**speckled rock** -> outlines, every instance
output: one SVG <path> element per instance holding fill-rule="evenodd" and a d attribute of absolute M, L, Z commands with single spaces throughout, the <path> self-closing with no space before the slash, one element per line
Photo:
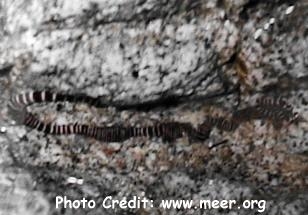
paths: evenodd
<path fill-rule="evenodd" d="M 203 143 L 192 143 L 186 138 L 179 139 L 172 143 L 163 143 L 161 139 L 136 138 L 119 143 L 102 143 L 89 138 L 70 135 L 56 137 L 27 129 L 16 121 L 17 116 L 10 113 L 6 105 L 11 95 L 24 90 L 37 89 L 82 93 L 101 97 L 111 103 L 136 104 L 170 97 L 187 99 L 186 103 L 171 107 L 158 106 L 145 112 L 132 109 L 120 111 L 112 107 L 99 109 L 77 104 L 60 104 L 33 105 L 27 108 L 36 113 L 46 122 L 66 123 L 79 121 L 92 124 L 109 125 L 121 124 L 139 126 L 152 124 L 159 121 L 171 121 L 190 122 L 195 126 L 201 123 L 206 115 L 230 116 L 234 109 L 252 105 L 260 95 L 283 96 L 292 105 L 302 118 L 308 120 L 308 79 L 307 2 L 303 0 L 291 4 L 286 1 L 275 1 L 225 0 L 195 1 L 191 0 L 171 1 L 146 0 L 88 1 L 73 2 L 68 0 L 55 1 L 17 0 L 12 2 L 0 1 L 0 144 L 0 183 L 1 195 L 0 214 L 74 214 L 247 214 L 247 210 L 241 209 L 205 211 L 199 210 L 164 210 L 157 205 L 161 199 L 234 199 L 240 201 L 247 199 L 267 199 L 265 214 L 288 214 L 301 215 L 307 213 L 308 193 L 308 130 L 307 121 L 284 126 L 277 132 L 268 120 L 258 120 L 242 124 L 235 132 L 230 133 L 213 130 L 209 139 Z M 73 199 L 90 198 L 101 204 L 105 196 L 111 195 L 116 199 L 137 195 L 155 200 L 155 207 L 143 210 L 103 209 L 67 210 L 54 208 L 56 195 L 65 195 Z M 248 214 L 260 214 L 255 209 Z M 208 148 L 218 143 L 223 143 L 213 148 Z M 238 89 L 226 94 L 231 89 Z"/>

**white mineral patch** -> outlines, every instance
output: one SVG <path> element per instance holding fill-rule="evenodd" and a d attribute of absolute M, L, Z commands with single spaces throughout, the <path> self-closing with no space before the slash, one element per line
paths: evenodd
<path fill-rule="evenodd" d="M 270 18 L 269 22 L 270 24 L 274 24 L 275 22 L 275 18 Z"/>
<path fill-rule="evenodd" d="M 79 178 L 73 177 L 68 177 L 66 181 L 66 183 L 72 184 L 76 184 L 81 185 L 83 184 L 84 180 Z"/>
<path fill-rule="evenodd" d="M 293 5 L 291 6 L 290 6 L 286 9 L 285 13 L 286 15 L 291 14 L 294 10 L 295 6 Z"/>
<path fill-rule="evenodd" d="M 148 30 L 157 34 L 161 33 L 160 32 L 162 21 L 163 20 L 160 19 L 152 21 L 148 24 L 147 28 Z"/>
<path fill-rule="evenodd" d="M 178 28 L 176 32 L 176 40 L 181 41 L 186 41 L 192 39 L 194 39 L 194 33 L 196 30 L 196 29 L 195 25 L 189 24 L 185 24 L 187 25 L 183 25 Z"/>
<path fill-rule="evenodd" d="M 90 1 L 82 1 L 78 3 L 73 3 L 72 1 L 68 0 L 61 0 L 57 2 L 58 7 L 62 8 L 61 9 L 58 13 L 60 12 L 62 16 L 66 17 L 71 16 L 75 14 L 79 14 L 82 13 L 82 10 L 85 10 L 89 8 L 89 5 Z"/>
<path fill-rule="evenodd" d="M 258 39 L 261 35 L 263 32 L 264 31 L 260 28 L 256 30 L 254 34 L 254 39 Z"/>
<path fill-rule="evenodd" d="M 7 129 L 7 127 L 3 126 L 0 127 L 0 132 L 2 133 L 6 133 Z"/>

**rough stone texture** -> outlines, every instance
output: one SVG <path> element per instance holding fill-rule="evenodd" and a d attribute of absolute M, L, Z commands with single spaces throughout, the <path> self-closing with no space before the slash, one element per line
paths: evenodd
<path fill-rule="evenodd" d="M 262 214 L 306 214 L 308 210 L 308 129 L 307 122 L 285 126 L 279 131 L 275 131 L 270 124 L 256 121 L 243 124 L 233 133 L 213 131 L 209 140 L 204 143 L 190 143 L 184 138 L 169 144 L 162 143 L 160 139 L 134 139 L 119 143 L 101 143 L 90 139 L 72 136 L 55 137 L 28 130 L 22 126 L 14 124 L 14 116 L 8 114 L 7 101 L 12 94 L 23 90 L 48 88 L 57 91 L 85 93 L 95 96 L 101 96 L 109 101 L 128 104 L 152 101 L 169 96 L 190 98 L 220 94 L 239 85 L 239 93 L 224 95 L 200 102 L 189 102 L 171 108 L 159 107 L 145 112 L 132 110 L 118 111 L 112 107 L 100 110 L 81 105 L 35 105 L 30 108 L 46 121 L 56 121 L 60 123 L 80 121 L 108 125 L 116 124 L 143 125 L 162 120 L 172 120 L 190 122 L 197 126 L 207 114 L 227 115 L 235 108 L 252 104 L 259 95 L 283 96 L 293 105 L 303 118 L 308 119 L 308 40 L 308 1 L 248 1 L 216 0 L 204 1 L 182 0 L 160 1 L 156 0 L 78 1 L 5 0 L 0 2 L 0 87 L 1 91 L 0 100 L 0 185 L 1 193 L 0 214 L 106 214 L 259 214 L 256 210 L 248 211 L 243 209 L 203 211 L 193 210 L 168 211 L 157 208 L 142 210 L 112 210 L 99 207 L 92 210 L 65 210 L 55 209 L 55 195 L 66 195 L 73 199 L 90 198 L 100 204 L 105 196 L 110 195 L 119 199 L 125 196 L 144 196 L 158 201 L 162 199 L 267 199 L 267 210 Z M 70 176 L 83 179 L 83 185 L 67 183 Z M 224 140 L 225 144 L 211 150 L 207 147 Z"/>

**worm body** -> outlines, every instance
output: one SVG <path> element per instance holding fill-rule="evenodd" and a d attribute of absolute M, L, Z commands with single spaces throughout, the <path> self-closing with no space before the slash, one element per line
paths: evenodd
<path fill-rule="evenodd" d="M 26 110 L 26 106 L 36 103 L 62 102 L 83 103 L 98 107 L 104 107 L 108 106 L 99 99 L 83 94 L 69 94 L 57 93 L 46 90 L 47 91 L 30 91 L 15 95 L 11 99 L 9 103 L 10 109 L 14 112 L 14 116 L 18 116 L 22 119 L 22 123 L 28 127 L 48 134 L 59 135 L 63 135 L 76 134 L 94 138 L 101 141 L 108 142 L 119 142 L 136 137 L 145 137 L 150 138 L 155 137 L 159 137 L 166 141 L 171 141 L 186 136 L 192 140 L 203 141 L 207 139 L 214 127 L 222 131 L 231 132 L 237 129 L 242 122 L 258 119 L 267 119 L 271 120 L 275 127 L 279 128 L 283 121 L 291 122 L 298 117 L 298 114 L 293 112 L 292 106 L 282 99 L 276 99 L 268 97 L 262 97 L 257 100 L 255 105 L 234 111 L 231 118 L 215 116 L 206 116 L 204 121 L 195 129 L 190 123 L 168 122 L 157 123 L 150 126 L 143 126 L 139 127 L 133 126 L 111 126 L 107 127 L 83 124 L 78 123 L 62 125 L 54 123 L 46 123 L 41 121 L 32 114 Z"/>
<path fill-rule="evenodd" d="M 239 122 L 239 123 L 243 122 L 257 119 L 266 120 L 270 120 L 275 128 L 278 129 L 283 125 L 283 122 L 287 122 L 290 123 L 294 121 L 299 117 L 298 113 L 293 111 L 293 107 L 284 100 L 280 98 L 277 99 L 269 97 L 262 97 L 256 100 L 256 105 L 237 110 L 233 114 L 233 121 Z"/>
<path fill-rule="evenodd" d="M 95 98 L 84 94 L 69 94 L 57 93 L 49 91 L 28 91 L 30 92 L 25 92 L 12 96 L 10 101 L 9 104 L 11 108 L 17 109 L 21 109 L 26 106 L 36 103 L 40 103 L 61 102 L 81 103 L 85 103 L 92 106 L 101 107 L 105 107 L 106 105 L 99 98 Z"/>
<path fill-rule="evenodd" d="M 160 137 L 166 141 L 173 141 L 178 138 L 184 137 L 186 135 L 190 135 L 191 138 L 198 140 L 203 140 L 208 137 L 207 133 L 202 133 L 205 131 L 199 131 L 193 128 L 187 123 L 177 123 L 173 122 L 165 123 L 158 123 L 152 126 L 138 127 L 131 127 L 113 126 L 105 127 L 74 123 L 76 124 L 65 124 L 61 125 L 54 123 L 45 123 L 41 121 L 31 113 L 27 113 L 23 124 L 28 127 L 48 134 L 59 135 L 66 135 L 75 134 L 82 135 L 87 137 L 91 137 L 104 142 L 121 142 L 134 137 L 146 137 L 150 138 L 155 137 Z"/>

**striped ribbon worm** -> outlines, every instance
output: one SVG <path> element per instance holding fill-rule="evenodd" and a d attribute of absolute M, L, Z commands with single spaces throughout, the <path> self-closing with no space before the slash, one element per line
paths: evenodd
<path fill-rule="evenodd" d="M 245 108 L 238 110 L 233 113 L 233 119 L 236 121 L 240 122 L 252 120 L 257 119 L 266 119 L 270 120 L 273 124 L 275 128 L 280 129 L 284 121 L 290 123 L 295 121 L 299 119 L 299 115 L 298 113 L 293 111 L 293 107 L 290 105 L 284 100 L 280 98 L 260 97 L 262 98 L 257 99 L 256 104 L 253 106 Z"/>
<path fill-rule="evenodd" d="M 152 126 L 138 127 L 126 127 L 120 126 L 102 127 L 76 123 L 74 124 L 60 125 L 53 123 L 45 123 L 36 118 L 33 114 L 26 111 L 25 107 L 34 103 L 63 102 L 84 103 L 98 107 L 104 107 L 109 106 L 101 101 L 101 99 L 92 97 L 82 94 L 74 94 L 74 95 L 58 93 L 54 93 L 46 90 L 47 91 L 30 91 L 15 95 L 11 99 L 9 103 L 10 110 L 14 111 L 13 116 L 18 116 L 25 125 L 29 127 L 46 133 L 59 135 L 62 134 L 77 134 L 95 138 L 102 141 L 109 142 L 119 142 L 132 137 L 160 137 L 167 141 L 172 141 L 175 139 L 187 136 L 192 140 L 202 141 L 208 139 L 211 131 L 214 127 L 223 131 L 231 132 L 237 129 L 242 122 L 258 119 L 266 119 L 271 120 L 275 128 L 280 128 L 284 121 L 292 122 L 298 119 L 298 114 L 294 112 L 292 106 L 282 99 L 276 99 L 268 97 L 262 97 L 257 100 L 255 105 L 234 111 L 231 118 L 212 116 L 207 116 L 201 125 L 195 128 L 189 123 L 169 122 L 158 123 Z"/>
<path fill-rule="evenodd" d="M 107 105 L 102 102 L 101 99 L 92 97 L 84 94 L 73 94 L 75 95 L 68 94 L 56 93 L 48 91 L 28 91 L 30 92 L 25 92 L 12 96 L 9 104 L 11 108 L 16 109 L 20 109 L 24 108 L 24 107 L 35 103 L 62 102 L 83 103 L 85 103 L 92 106 L 101 107 L 106 107 Z"/>
<path fill-rule="evenodd" d="M 74 124 L 67 124 L 61 125 L 54 123 L 45 123 L 41 121 L 32 114 L 27 112 L 24 122 L 26 126 L 48 134 L 63 135 L 76 134 L 94 138 L 101 141 L 106 142 L 121 142 L 130 138 L 135 137 L 146 137 L 150 138 L 155 137 L 161 137 L 165 141 L 173 141 L 178 138 L 184 137 L 186 135 L 190 138 L 197 140 L 205 140 L 208 136 L 197 130 L 193 128 L 190 124 L 186 123 L 168 122 L 170 123 L 158 123 L 152 126 L 138 127 L 127 127 L 117 126 L 103 127 L 91 125 L 81 124 L 76 123 Z"/>
<path fill-rule="evenodd" d="M 252 120 L 261 119 L 265 119 L 270 120 L 273 125 L 276 129 L 280 129 L 285 121 L 289 123 L 299 120 L 299 114 L 293 111 L 293 107 L 284 100 L 280 98 L 260 97 L 262 98 L 257 99 L 255 105 L 234 111 L 230 119 L 224 117 L 206 116 L 204 122 L 198 127 L 204 131 L 207 130 L 209 134 L 214 127 L 220 130 L 230 132 L 236 130 L 241 123 Z"/>

